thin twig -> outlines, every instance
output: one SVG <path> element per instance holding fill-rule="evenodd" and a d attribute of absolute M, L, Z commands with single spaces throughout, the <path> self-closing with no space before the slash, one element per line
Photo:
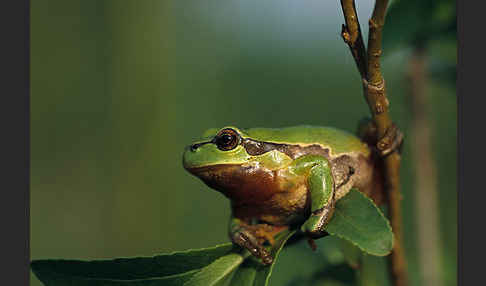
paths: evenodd
<path fill-rule="evenodd" d="M 369 22 L 368 49 L 366 53 L 365 47 L 358 44 L 361 37 L 361 33 L 355 7 L 354 0 L 341 0 L 341 4 L 343 11 L 346 24 L 342 33 L 344 41 L 348 44 L 362 78 L 365 97 L 373 117 L 377 130 L 377 139 L 388 139 L 379 141 L 377 148 L 381 150 L 388 148 L 387 144 L 392 141 L 387 137 L 395 127 L 388 112 L 389 102 L 386 95 L 385 82 L 381 72 L 380 59 L 382 52 L 382 32 L 385 20 L 386 9 L 388 4 L 388 0 L 376 0 L 372 16 Z M 400 156 L 397 152 L 393 152 L 384 158 L 384 168 L 388 199 L 390 221 L 393 229 L 395 239 L 394 248 L 390 260 L 392 278 L 394 286 L 402 286 L 407 284 L 405 255 L 402 242 L 402 220 L 401 205 L 400 182 Z M 366 63 L 366 69 L 363 69 L 363 63 Z"/>
<path fill-rule="evenodd" d="M 368 77 L 367 74 L 366 50 L 364 44 L 358 17 L 355 6 L 354 0 L 341 0 L 341 5 L 343 12 L 346 24 L 343 24 L 342 27 L 341 35 L 343 39 L 348 45 L 359 71 L 362 78 L 365 79 Z"/>
<path fill-rule="evenodd" d="M 386 95 L 385 86 L 385 82 L 381 73 L 380 64 L 380 57 L 382 53 L 382 34 L 388 0 L 376 0 L 372 16 L 369 22 L 368 53 L 368 103 L 374 112 L 373 117 L 376 124 L 379 138 L 384 136 L 386 132 L 393 124 L 390 116 L 388 110 L 389 103 Z M 403 246 L 401 199 L 400 184 L 400 155 L 395 152 L 385 158 L 385 170 L 388 189 L 388 201 L 389 205 L 391 222 L 395 237 L 395 244 L 393 252 L 391 256 L 391 266 L 394 284 L 396 286 L 407 285 L 406 268 L 406 261 Z"/>
<path fill-rule="evenodd" d="M 380 67 L 380 57 L 382 53 L 381 47 L 382 45 L 382 32 L 385 20 L 386 9 L 388 4 L 388 0 L 376 0 L 372 16 L 369 21 L 368 49 L 368 66 L 369 76 L 368 80 L 371 84 L 376 85 L 382 82 L 382 78 Z"/>

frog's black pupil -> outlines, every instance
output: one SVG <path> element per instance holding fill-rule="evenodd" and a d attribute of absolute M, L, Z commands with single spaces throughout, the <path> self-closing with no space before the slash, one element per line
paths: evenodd
<path fill-rule="evenodd" d="M 223 145 L 227 145 L 231 143 L 233 139 L 233 136 L 231 135 L 226 134 L 222 136 L 221 139 Z"/>

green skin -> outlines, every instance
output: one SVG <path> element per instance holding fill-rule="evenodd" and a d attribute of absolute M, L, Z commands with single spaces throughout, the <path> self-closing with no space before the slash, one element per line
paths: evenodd
<path fill-rule="evenodd" d="M 335 202 L 342 197 L 353 187 L 369 191 L 373 175 L 373 167 L 370 150 L 367 145 L 350 133 L 327 127 L 300 126 L 277 129 L 262 128 L 242 129 L 230 126 L 220 129 L 211 129 L 205 132 L 202 139 L 187 147 L 183 157 L 183 165 L 190 172 L 204 181 L 208 186 L 221 192 L 232 201 L 232 217 L 230 221 L 229 234 L 233 242 L 247 249 L 265 264 L 271 264 L 273 259 L 264 246 L 266 242 L 273 244 L 272 236 L 286 228 L 297 226 L 312 239 L 326 236 L 325 226 L 332 216 Z M 236 139 L 227 149 L 220 148 L 223 134 L 233 134 Z"/>

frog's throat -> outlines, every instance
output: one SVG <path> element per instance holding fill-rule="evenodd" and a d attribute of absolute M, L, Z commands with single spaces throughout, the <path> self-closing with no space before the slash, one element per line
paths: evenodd
<path fill-rule="evenodd" d="M 275 170 L 273 170 L 253 164 L 217 164 L 209 166 L 188 168 L 188 171 L 202 180 L 207 186 L 220 192 L 229 198 L 237 201 L 258 200 L 263 200 L 269 198 L 279 187 L 275 179 L 277 175 Z"/>
<path fill-rule="evenodd" d="M 189 172 L 202 180 L 205 184 L 211 188 L 223 193 L 226 193 L 228 190 L 238 188 L 244 179 L 248 174 L 249 169 L 242 166 L 242 164 L 229 163 L 225 164 L 218 164 L 206 166 L 186 168 Z"/>

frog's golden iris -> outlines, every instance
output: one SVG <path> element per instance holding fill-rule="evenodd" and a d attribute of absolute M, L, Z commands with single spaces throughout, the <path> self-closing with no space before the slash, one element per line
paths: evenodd
<path fill-rule="evenodd" d="M 221 130 L 215 137 L 214 142 L 220 150 L 227 151 L 235 148 L 240 142 L 240 137 L 238 133 L 234 130 L 230 128 L 228 128 Z"/>

